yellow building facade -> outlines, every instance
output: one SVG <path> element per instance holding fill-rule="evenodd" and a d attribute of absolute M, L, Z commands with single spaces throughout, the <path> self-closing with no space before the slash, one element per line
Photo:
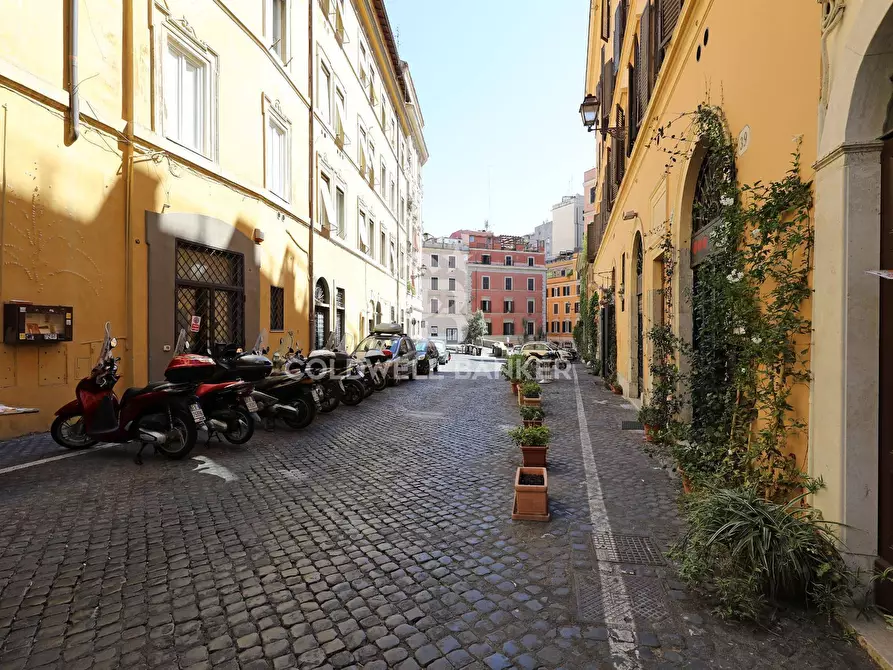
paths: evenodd
<path fill-rule="evenodd" d="M 404 141 L 415 145 L 420 169 L 426 157 L 419 121 L 406 115 L 403 77 L 381 2 L 294 2 L 283 0 L 134 0 L 95 2 L 75 0 L 63 3 L 7 2 L 0 25 L 0 299 L 5 304 L 71 307 L 72 341 L 14 342 L 8 323 L 0 353 L 0 404 L 39 408 L 40 414 L 0 418 L 0 437 L 47 429 L 54 410 L 72 398 L 76 384 L 94 365 L 106 320 L 121 343 L 123 387 L 161 378 L 179 329 L 195 326 L 194 347 L 230 340 L 252 344 L 263 329 L 277 345 L 279 334 L 292 329 L 304 350 L 315 343 L 315 250 L 323 243 L 318 206 L 314 62 L 320 30 L 349 24 L 354 48 L 361 33 L 370 47 L 369 57 L 399 109 Z M 357 340 L 369 309 L 369 291 L 360 266 L 338 279 L 350 309 L 343 326 Z M 407 298 L 396 268 L 380 282 L 396 297 Z M 323 251 L 321 263 L 330 263 L 331 253 Z"/>
<path fill-rule="evenodd" d="M 843 522 L 840 532 L 851 560 L 862 567 L 891 565 L 893 555 L 893 466 L 885 454 L 893 453 L 893 425 L 886 418 L 893 395 L 893 365 L 885 354 L 893 345 L 893 290 L 868 271 L 893 268 L 893 251 L 882 231 L 893 230 L 893 84 L 888 76 L 893 62 L 893 4 L 888 0 L 832 0 L 816 3 L 777 3 L 755 0 L 745 7 L 716 0 L 593 0 L 591 4 L 585 92 L 598 98 L 596 149 L 598 176 L 595 211 L 587 222 L 588 286 L 603 297 L 599 316 L 601 357 L 616 352 L 616 380 L 634 404 L 646 400 L 654 382 L 648 370 L 652 346 L 646 334 L 655 323 L 670 323 L 676 335 L 691 342 L 693 323 L 689 296 L 694 289 L 694 267 L 711 242 L 699 234 L 698 210 L 709 159 L 696 137 L 687 136 L 685 115 L 704 103 L 720 109 L 734 152 L 734 179 L 739 185 L 782 180 L 799 150 L 801 178 L 812 183 L 814 252 L 809 280 L 812 297 L 802 304 L 802 314 L 813 322 L 809 339 L 802 339 L 812 380 L 798 387 L 791 397 L 794 417 L 806 427 L 789 438 L 788 447 L 802 471 L 825 482 L 812 499 L 829 520 Z M 672 264 L 669 301 L 663 291 L 668 262 Z M 668 238 L 673 258 L 664 254 Z"/>
<path fill-rule="evenodd" d="M 580 309 L 580 285 L 577 274 L 578 253 L 564 255 L 547 262 L 546 283 L 546 332 L 548 341 L 569 348 L 574 344 L 573 331 L 579 319 Z"/>

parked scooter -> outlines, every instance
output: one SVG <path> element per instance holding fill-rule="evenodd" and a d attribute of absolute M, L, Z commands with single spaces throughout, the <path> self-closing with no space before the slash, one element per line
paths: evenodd
<path fill-rule="evenodd" d="M 368 394 L 361 374 L 358 370 L 357 361 L 344 350 L 343 339 L 339 342 L 334 332 L 329 337 L 324 348 L 311 351 L 305 359 L 305 372 L 311 376 L 318 377 L 324 372 L 329 372 L 333 380 L 339 381 L 340 401 L 349 406 L 358 405 Z"/>
<path fill-rule="evenodd" d="M 240 445 L 247 443 L 254 434 L 255 422 L 252 413 L 257 412 L 257 406 L 251 395 L 253 390 L 251 382 L 239 379 L 221 379 L 220 365 L 211 355 L 189 354 L 189 346 L 185 329 L 181 329 L 172 359 L 165 372 L 166 380 L 196 384 L 195 393 L 207 418 L 206 423 L 209 440 L 216 433 L 231 443 Z M 224 352 L 220 358 L 226 362 L 229 358 Z"/>
<path fill-rule="evenodd" d="M 90 375 L 79 382 L 76 389 L 76 399 L 57 410 L 50 434 L 58 444 L 69 449 L 85 449 L 96 445 L 99 440 L 116 443 L 139 441 L 141 445 L 135 459 L 136 464 L 142 464 L 141 455 L 144 448 L 150 444 L 167 458 L 182 459 L 191 451 L 197 441 L 197 426 L 204 424 L 205 418 L 192 384 L 174 383 L 169 381 L 153 382 L 144 387 L 128 388 L 119 400 L 113 389 L 119 378 L 117 365 L 120 359 L 112 355 L 118 340 L 111 335 L 111 325 L 108 321 L 105 326 L 105 336 L 98 360 Z"/>
<path fill-rule="evenodd" d="M 299 429 L 306 427 L 314 420 L 318 408 L 317 404 L 322 397 L 322 391 L 312 379 L 300 373 L 286 374 L 286 364 L 293 352 L 291 345 L 293 341 L 293 332 L 289 331 L 287 338 L 280 338 L 280 348 L 272 357 L 273 374 L 255 384 L 255 391 L 252 396 L 258 406 L 258 415 L 269 428 L 278 417 L 290 428 Z M 263 333 L 255 347 L 255 352 L 268 353 L 269 349 L 261 349 Z"/>

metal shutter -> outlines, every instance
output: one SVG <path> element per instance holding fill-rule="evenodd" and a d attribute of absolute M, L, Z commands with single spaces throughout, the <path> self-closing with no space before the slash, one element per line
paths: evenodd
<path fill-rule="evenodd" d="M 637 134 L 638 122 L 637 95 L 636 86 L 637 82 L 636 75 L 636 68 L 632 65 L 627 65 L 629 84 L 627 102 L 627 110 L 626 114 L 628 121 L 628 125 L 626 153 L 628 157 L 631 155 Z"/>
<path fill-rule="evenodd" d="M 675 27 L 682 9 L 683 0 L 659 0 L 660 4 L 660 37 L 659 45 L 662 49 L 669 43 L 672 38 Z"/>

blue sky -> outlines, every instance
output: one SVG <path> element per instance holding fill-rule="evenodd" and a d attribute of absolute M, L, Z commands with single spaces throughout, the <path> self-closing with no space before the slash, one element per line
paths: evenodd
<path fill-rule="evenodd" d="M 570 192 L 582 192 L 583 172 L 594 165 L 594 139 L 583 129 L 578 111 L 583 94 L 589 0 L 385 0 L 391 24 L 398 36 L 400 57 L 409 63 L 425 121 L 425 135 L 431 157 L 423 172 L 423 214 L 425 231 L 440 236 L 461 228 L 481 228 L 488 217 L 493 231 L 503 234 L 524 234 L 549 217 L 551 206 Z"/>

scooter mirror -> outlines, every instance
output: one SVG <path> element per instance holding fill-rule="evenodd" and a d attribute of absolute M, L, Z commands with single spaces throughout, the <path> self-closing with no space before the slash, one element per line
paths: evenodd
<path fill-rule="evenodd" d="M 110 348 L 112 349 L 116 347 L 117 345 L 117 340 L 114 336 L 110 341 Z"/>

